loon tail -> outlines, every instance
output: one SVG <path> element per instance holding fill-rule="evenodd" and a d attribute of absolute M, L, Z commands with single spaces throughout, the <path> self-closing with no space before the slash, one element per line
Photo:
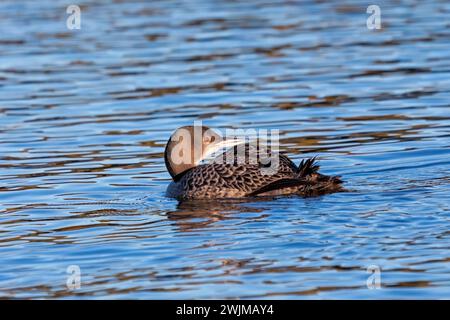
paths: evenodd
<path fill-rule="evenodd" d="M 317 157 L 315 157 L 304 160 L 302 160 L 297 170 L 297 176 L 300 178 L 306 178 L 306 177 L 311 175 L 317 173 L 320 167 L 317 163 L 316 158 Z"/>

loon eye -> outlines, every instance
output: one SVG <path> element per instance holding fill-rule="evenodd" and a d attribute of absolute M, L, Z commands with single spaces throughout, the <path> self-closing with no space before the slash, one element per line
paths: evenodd
<path fill-rule="evenodd" d="M 215 137 L 213 136 L 206 136 L 203 138 L 203 142 L 206 143 L 210 143 L 214 141 L 215 139 Z"/>

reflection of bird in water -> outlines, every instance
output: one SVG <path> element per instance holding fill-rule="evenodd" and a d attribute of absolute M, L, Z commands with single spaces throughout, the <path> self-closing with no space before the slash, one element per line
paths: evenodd
<path fill-rule="evenodd" d="M 167 195 L 181 200 L 192 199 L 243 198 L 243 197 L 272 196 L 291 194 L 296 194 L 304 196 L 312 196 L 335 192 L 342 190 L 340 177 L 326 176 L 318 172 L 319 167 L 313 158 L 301 162 L 297 167 L 287 156 L 267 150 L 265 159 L 259 149 L 234 138 L 225 140 L 216 132 L 204 126 L 186 126 L 178 129 L 174 132 L 167 143 L 165 150 L 165 159 L 166 167 L 173 179 L 167 190 Z M 206 158 L 224 148 L 228 148 L 226 152 L 209 163 L 201 164 Z M 241 154 L 238 150 L 244 150 L 243 157 Z"/>
<path fill-rule="evenodd" d="M 191 231 L 211 227 L 217 222 L 233 218 L 237 214 L 242 212 L 249 213 L 261 213 L 261 215 L 253 216 L 251 219 L 256 221 L 267 216 L 267 212 L 270 208 L 266 206 L 260 207 L 249 206 L 245 203 L 254 203 L 258 200 L 264 201 L 264 198 L 238 198 L 236 199 L 229 199 L 209 200 L 209 199 L 194 201 L 182 201 L 178 203 L 176 211 L 168 212 L 167 217 L 177 225 L 180 231 Z"/>

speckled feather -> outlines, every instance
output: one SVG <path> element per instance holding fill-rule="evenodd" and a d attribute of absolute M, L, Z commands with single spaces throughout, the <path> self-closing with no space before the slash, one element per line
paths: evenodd
<path fill-rule="evenodd" d="M 264 170 L 268 169 L 270 165 L 264 164 L 258 159 L 257 163 L 251 163 L 247 161 L 238 164 L 235 157 L 234 163 L 214 163 L 199 165 L 182 174 L 178 181 L 172 182 L 167 191 L 168 196 L 182 199 L 238 198 L 252 196 L 271 196 L 289 194 L 297 194 L 307 196 L 322 194 L 339 190 L 341 181 L 338 177 L 328 177 L 318 173 L 319 166 L 315 162 L 314 158 L 302 161 L 298 168 L 287 156 L 279 154 L 277 170 L 270 174 L 264 174 Z"/>

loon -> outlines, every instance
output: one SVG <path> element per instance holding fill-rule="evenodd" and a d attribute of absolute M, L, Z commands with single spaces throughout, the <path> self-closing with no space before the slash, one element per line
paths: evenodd
<path fill-rule="evenodd" d="M 167 188 L 166 196 L 180 200 L 237 198 L 288 195 L 313 196 L 342 191 L 342 181 L 339 176 L 327 176 L 319 173 L 315 157 L 304 160 L 297 167 L 286 155 L 268 150 L 269 158 L 264 159 L 259 155 L 258 149 L 251 146 L 243 140 L 235 138 L 231 139 L 223 139 L 221 135 L 207 126 L 184 126 L 177 129 L 168 140 L 164 153 L 165 165 L 173 180 Z M 226 151 L 208 163 L 201 163 L 210 156 L 222 149 Z M 275 170 L 265 172 L 264 170 L 270 170 L 271 163 L 275 158 L 277 166 Z M 243 146 L 244 158 L 239 158 L 238 148 Z M 250 156 L 255 154 L 255 149 L 257 157 L 252 160 Z"/>

